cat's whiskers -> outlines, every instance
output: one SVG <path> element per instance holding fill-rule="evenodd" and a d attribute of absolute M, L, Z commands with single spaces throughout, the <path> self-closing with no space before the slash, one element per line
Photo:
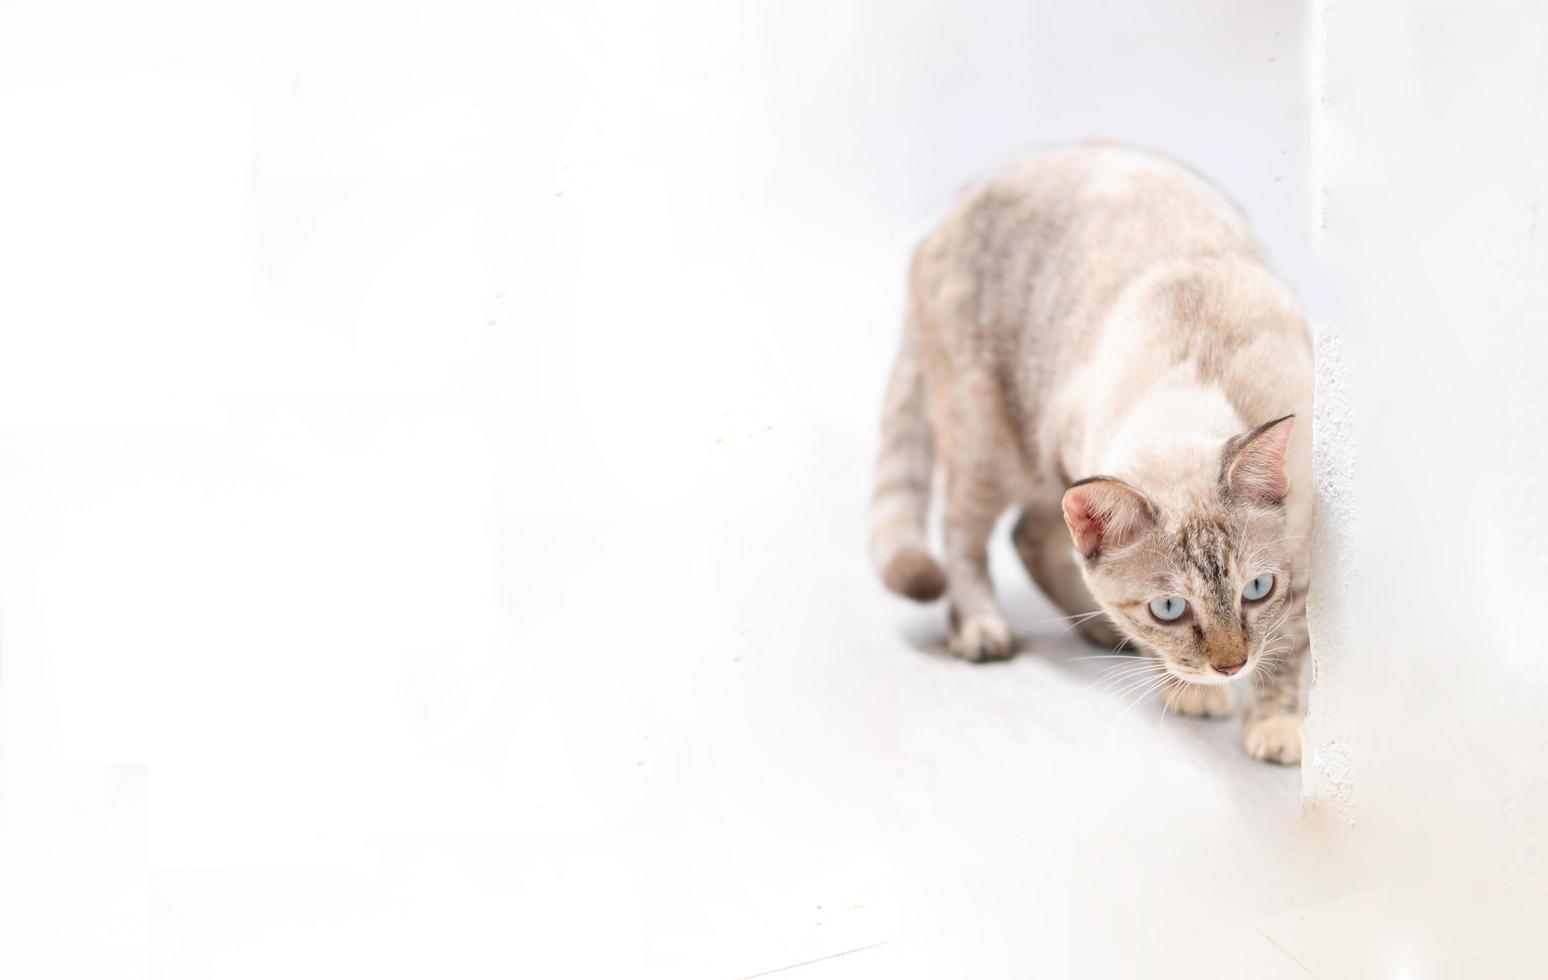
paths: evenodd
<path fill-rule="evenodd" d="M 1153 679 L 1156 675 L 1156 666 L 1147 664 L 1135 666 L 1121 666 L 1110 670 L 1100 681 L 1097 688 L 1098 693 L 1119 693 L 1138 681 Z"/>
<path fill-rule="evenodd" d="M 1126 667 L 1114 668 L 1110 673 L 1110 681 L 1105 685 L 1112 693 L 1117 693 L 1121 690 L 1126 690 L 1134 681 L 1152 679 L 1157 676 L 1156 666 L 1147 664 L 1134 667 Z"/>
<path fill-rule="evenodd" d="M 1086 613 L 1044 618 L 1031 621 L 1037 624 L 1073 622 L 1075 625 L 1097 616 L 1105 615 L 1105 610 L 1097 610 Z"/>
<path fill-rule="evenodd" d="M 1264 683 L 1268 681 L 1279 667 L 1283 664 L 1283 655 L 1292 648 L 1287 644 L 1265 649 L 1266 643 L 1278 638 L 1272 638 L 1259 648 L 1256 662 L 1250 676 L 1256 690 L 1264 691 Z"/>
<path fill-rule="evenodd" d="M 1092 613 L 1086 614 L 1073 622 L 1057 635 L 1061 636 L 1078 627 L 1086 622 L 1099 616 L 1103 616 L 1107 615 L 1102 609 Z"/>
<path fill-rule="evenodd" d="M 1131 708 L 1137 705 L 1168 682 L 1170 676 L 1163 666 L 1159 669 L 1137 680 L 1130 682 L 1115 694 L 1124 701 L 1125 706 Z"/>
<path fill-rule="evenodd" d="M 1130 709 L 1134 708 L 1163 688 L 1172 679 L 1168 676 L 1162 676 L 1137 694 L 1126 700 L 1126 707 Z"/>

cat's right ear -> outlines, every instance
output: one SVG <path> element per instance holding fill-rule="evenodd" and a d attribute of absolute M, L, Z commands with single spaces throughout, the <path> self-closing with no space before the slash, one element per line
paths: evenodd
<path fill-rule="evenodd" d="M 1121 547 L 1132 542 L 1155 524 L 1155 509 L 1149 500 L 1138 490 L 1119 480 L 1098 476 L 1079 481 L 1070 486 L 1063 497 L 1062 510 L 1076 548 L 1089 560 L 1095 559 L 1103 550 Z"/>
<path fill-rule="evenodd" d="M 1235 497 L 1266 505 L 1279 506 L 1288 492 L 1288 479 L 1285 471 L 1288 445 L 1294 421 L 1294 415 L 1288 415 L 1267 423 L 1249 432 L 1232 438 L 1225 444 L 1220 477 L 1220 483 L 1226 497 Z"/>

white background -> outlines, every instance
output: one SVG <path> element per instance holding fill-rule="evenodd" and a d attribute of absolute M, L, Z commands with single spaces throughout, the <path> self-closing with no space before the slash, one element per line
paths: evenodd
<path fill-rule="evenodd" d="M 884 596 L 863 560 L 863 513 L 881 388 L 896 338 L 907 249 L 963 183 L 1018 149 L 1095 135 L 1159 147 L 1198 165 L 1239 201 L 1316 316 L 1324 303 L 1309 240 L 1321 207 L 1308 179 L 1312 59 L 1299 3 L 264 3 L 6 3 L 0 9 L 0 966 L 25 977 L 746 976 L 856 949 L 788 976 L 1305 976 L 1293 955 L 1299 911 L 1365 894 L 1298 821 L 1299 773 L 1246 761 L 1233 725 L 1175 720 L 1112 684 L 999 551 L 1000 586 L 1032 654 L 983 670 L 938 655 L 941 610 L 915 610 Z"/>

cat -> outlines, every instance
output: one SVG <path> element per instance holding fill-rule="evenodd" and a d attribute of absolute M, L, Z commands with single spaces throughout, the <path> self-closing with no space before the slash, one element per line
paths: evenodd
<path fill-rule="evenodd" d="M 1252 757 L 1289 764 L 1300 761 L 1312 501 L 1309 421 L 1313 386 L 1312 339 L 1292 293 L 1267 267 L 1242 215 L 1223 194 L 1183 164 L 1162 155 L 1112 144 L 1088 143 L 1027 155 L 969 188 L 913 252 L 902 342 L 886 393 L 870 518 L 870 554 L 887 588 L 919 601 L 948 597 L 948 650 L 972 662 L 1007 658 L 1016 645 L 989 581 L 986 544 L 1000 514 L 1015 507 L 1013 545 L 1035 582 L 1093 641 L 1112 648 L 1129 640 L 1154 664 L 1165 703 L 1185 715 L 1226 716 L 1239 686 L 1246 699 L 1242 740 Z M 943 475 L 944 563 L 926 548 L 926 518 L 937 461 Z"/>

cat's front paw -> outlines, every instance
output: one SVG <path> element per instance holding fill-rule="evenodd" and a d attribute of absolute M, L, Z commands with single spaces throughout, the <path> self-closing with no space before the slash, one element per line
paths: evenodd
<path fill-rule="evenodd" d="M 980 615 L 967 617 L 953 623 L 948 635 L 947 647 L 951 653 L 968 661 L 981 662 L 1006 659 L 1015 652 L 1015 640 L 1008 625 L 999 615 Z"/>
<path fill-rule="evenodd" d="M 1276 714 L 1250 721 L 1245 728 L 1243 736 L 1245 749 L 1253 758 L 1285 764 L 1297 764 L 1301 759 L 1302 752 L 1301 731 L 1301 718 L 1286 714 Z"/>
<path fill-rule="evenodd" d="M 1231 689 L 1224 685 L 1207 685 L 1178 683 L 1166 700 L 1172 710 L 1182 715 L 1207 718 L 1221 718 L 1229 716 L 1233 708 L 1234 700 Z"/>

